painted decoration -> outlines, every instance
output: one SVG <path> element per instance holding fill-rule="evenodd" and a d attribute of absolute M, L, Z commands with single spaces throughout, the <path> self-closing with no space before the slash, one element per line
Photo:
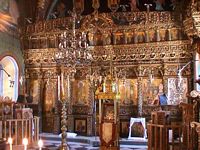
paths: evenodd
<path fill-rule="evenodd" d="M 146 125 L 145 118 L 131 118 L 130 121 L 129 131 L 129 135 L 128 139 L 145 139 L 146 137 Z"/>
<path fill-rule="evenodd" d="M 187 102 L 187 97 L 188 87 L 187 78 L 168 78 L 168 104 L 177 105 L 181 103 L 179 102 Z"/>

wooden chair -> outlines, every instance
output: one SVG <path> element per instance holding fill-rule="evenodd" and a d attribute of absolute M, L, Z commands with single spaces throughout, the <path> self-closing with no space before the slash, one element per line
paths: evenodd
<path fill-rule="evenodd" d="M 195 121 L 195 110 L 196 104 L 192 104 L 182 103 L 180 104 L 180 108 L 182 108 L 182 121 L 183 129 L 182 127 L 183 137 L 183 141 L 184 149 L 187 150 L 191 150 L 195 149 L 196 150 L 195 147 L 194 133 L 194 129 L 192 129 L 190 125 L 191 123 L 191 122 Z"/>
<path fill-rule="evenodd" d="M 170 112 L 168 111 L 160 111 L 156 112 L 153 112 L 151 116 L 152 120 L 147 124 L 148 140 L 148 150 L 170 150 L 170 148 L 175 149 L 182 150 L 181 139 L 181 130 L 182 126 L 180 125 L 171 125 L 169 120 L 170 118 Z M 178 135 L 178 140 L 175 139 L 173 135 L 174 135 L 175 131 Z M 170 136 L 171 134 L 171 138 L 170 140 Z"/>

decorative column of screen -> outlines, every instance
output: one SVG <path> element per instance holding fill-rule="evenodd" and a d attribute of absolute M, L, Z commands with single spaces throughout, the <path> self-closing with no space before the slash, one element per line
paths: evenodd
<path fill-rule="evenodd" d="M 141 116 L 142 116 L 142 113 L 143 109 L 142 111 L 143 103 L 143 97 L 142 84 L 142 77 L 138 77 L 137 79 L 138 87 L 138 115 Z"/>

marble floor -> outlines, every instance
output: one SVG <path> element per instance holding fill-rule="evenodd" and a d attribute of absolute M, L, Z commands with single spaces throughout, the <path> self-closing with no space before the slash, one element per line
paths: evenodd
<path fill-rule="evenodd" d="M 70 150 L 99 150 L 99 147 L 94 147 L 88 144 L 78 143 L 73 143 L 69 142 L 68 145 Z M 120 150 L 147 150 L 147 148 L 139 148 L 135 147 L 128 145 L 130 146 L 122 145 L 124 146 L 120 146 Z M 52 143 L 50 144 L 45 144 L 44 149 L 47 150 L 57 150 L 59 145 L 57 144 Z"/>
<path fill-rule="evenodd" d="M 68 138 L 68 142 L 67 143 L 69 147 L 70 150 L 99 150 L 99 146 L 98 148 L 99 142 L 99 138 L 97 137 L 90 137 L 82 136 L 78 136 L 74 138 Z M 57 150 L 61 142 L 61 138 L 57 135 L 55 135 L 43 133 L 40 136 L 44 143 L 44 150 Z M 131 140 L 131 141 L 125 138 L 120 140 L 120 150 L 147 150 L 147 145 L 146 141 L 140 141 L 136 142 Z M 37 149 L 36 147 L 32 149 L 34 150 Z"/>

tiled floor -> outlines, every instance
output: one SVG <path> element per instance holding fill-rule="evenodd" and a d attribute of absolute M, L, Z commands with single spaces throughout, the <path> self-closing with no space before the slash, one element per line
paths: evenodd
<path fill-rule="evenodd" d="M 99 147 L 94 147 L 87 145 L 74 144 L 70 145 L 69 143 L 69 149 L 72 150 L 99 150 Z M 125 147 L 120 147 L 120 150 L 144 150 L 148 150 L 146 148 L 142 148 L 142 149 L 141 148 L 137 148 Z M 58 145 L 49 145 L 44 147 L 46 148 L 44 149 L 49 150 L 57 150 L 58 149 Z"/>
<path fill-rule="evenodd" d="M 87 144 L 80 143 L 68 142 L 69 149 L 72 150 L 99 150 L 99 147 L 92 147 L 91 145 Z M 59 146 L 59 144 L 57 143 L 44 142 L 44 149 L 47 150 L 57 150 Z M 141 148 L 141 145 L 140 148 L 138 148 L 134 146 L 134 147 L 130 145 L 122 145 L 121 147 L 120 145 L 120 150 L 148 150 L 144 147 L 145 148 Z"/>
<path fill-rule="evenodd" d="M 95 147 L 94 145 L 98 145 L 99 143 L 99 139 L 100 138 L 96 137 L 77 136 L 74 138 L 69 138 L 67 142 L 68 145 L 70 150 L 99 150 L 99 147 Z M 42 139 L 44 143 L 44 150 L 57 150 L 61 142 L 61 137 L 57 135 L 45 133 L 43 133 L 39 135 Z M 124 143 L 120 145 L 120 150 L 147 150 L 147 144 L 145 140 L 141 145 L 140 141 L 132 142 L 132 140 L 129 140 L 126 138 L 120 140 L 120 143 Z M 31 149 L 34 150 L 36 149 Z"/>

